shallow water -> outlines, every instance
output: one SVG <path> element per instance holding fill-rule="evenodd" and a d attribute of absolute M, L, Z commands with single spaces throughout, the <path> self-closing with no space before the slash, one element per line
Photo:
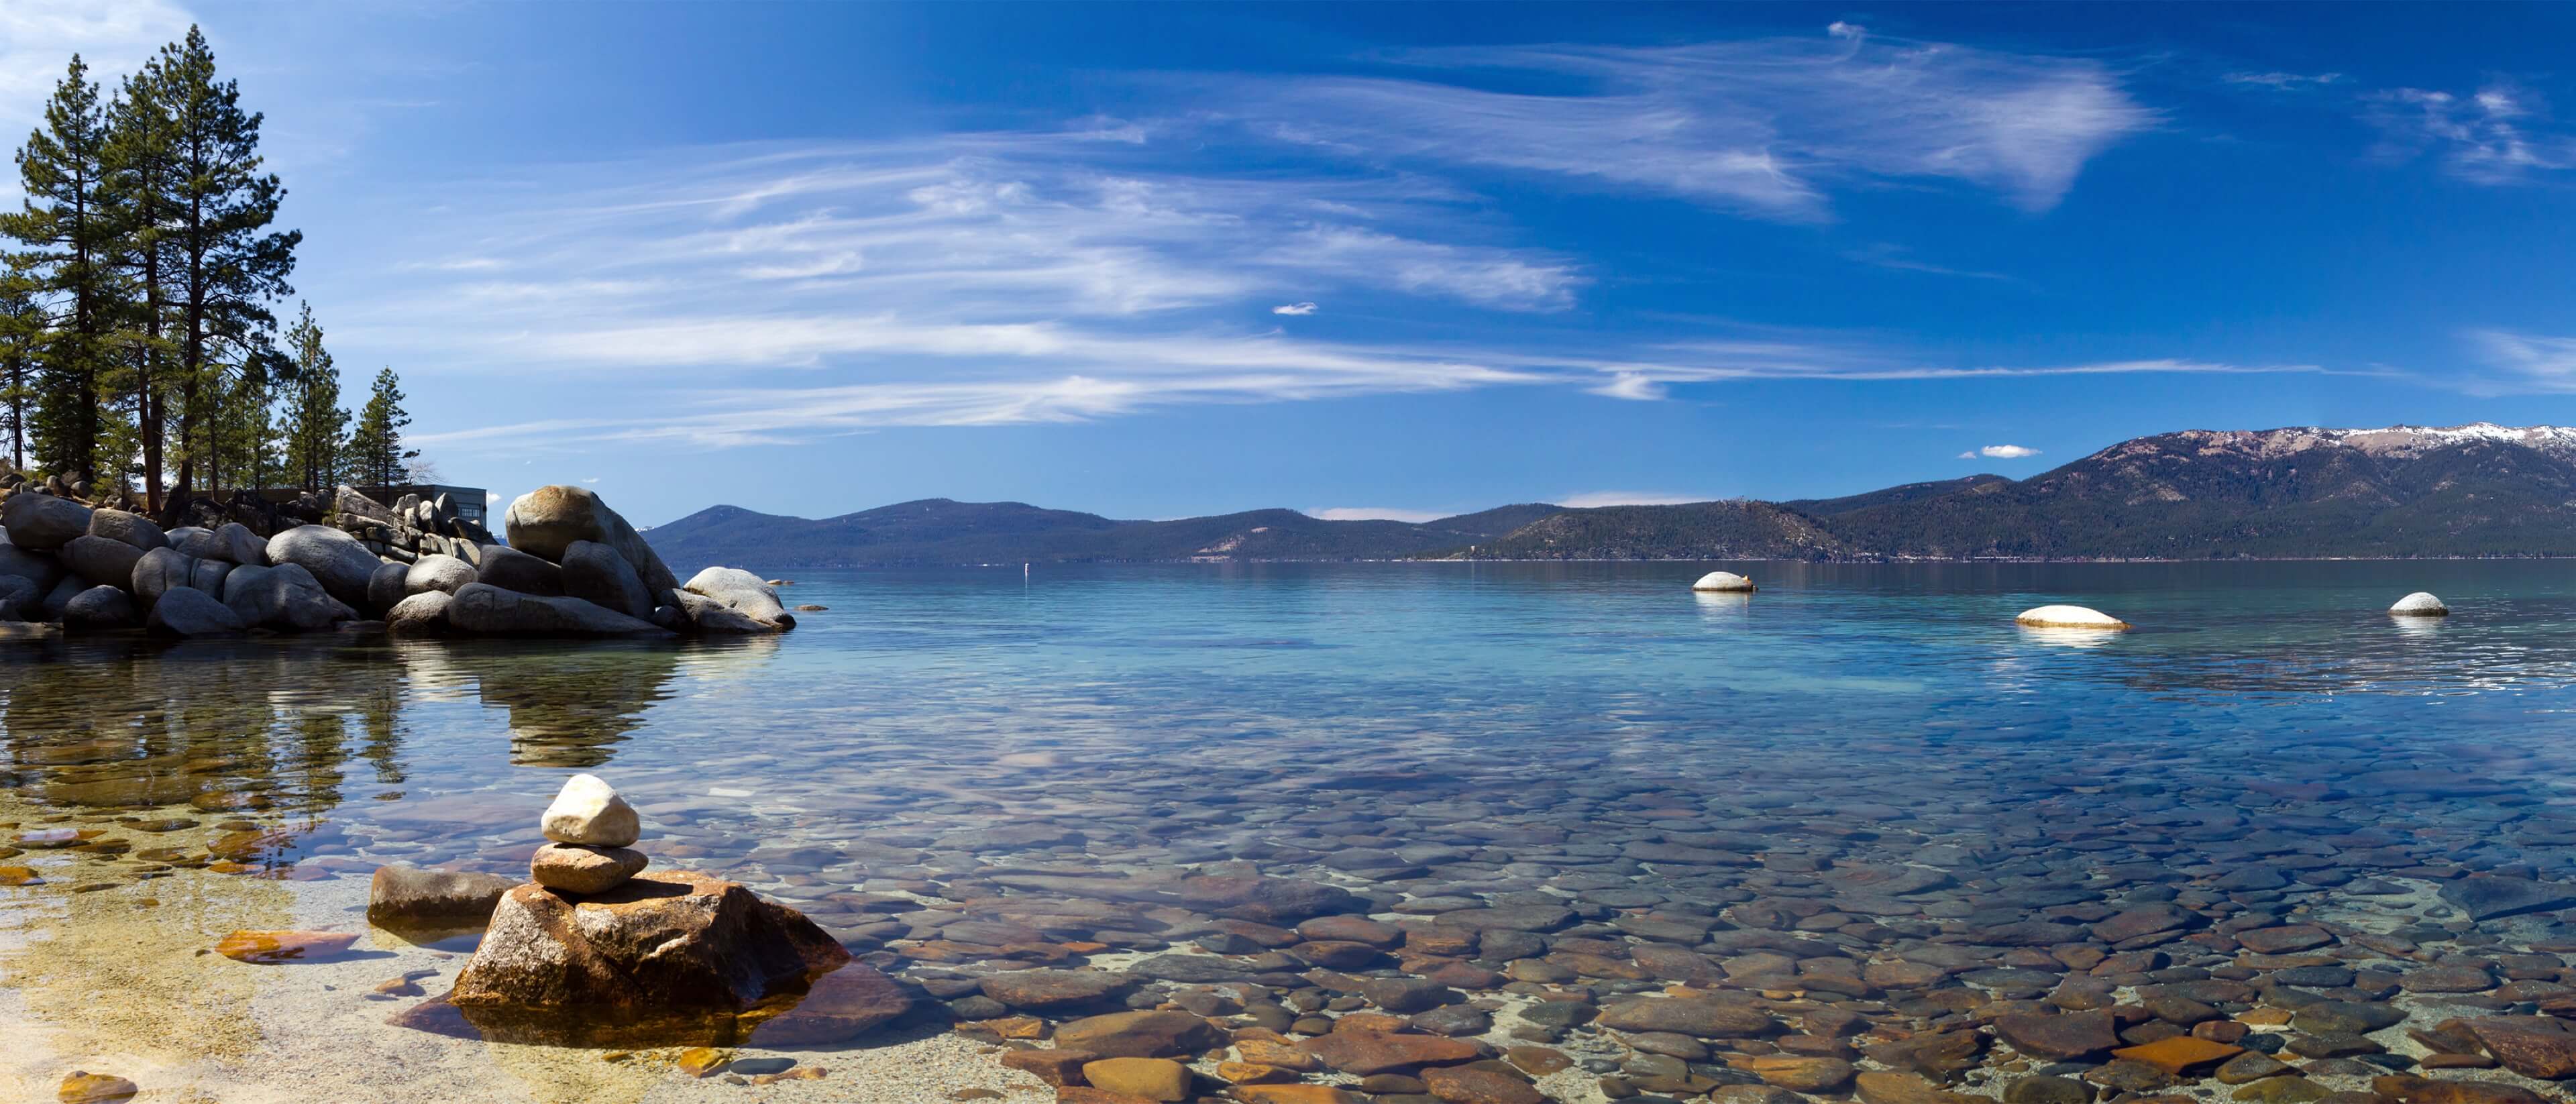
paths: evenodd
<path fill-rule="evenodd" d="M 787 600 L 827 605 L 787 637 L 698 645 L 395 641 L 367 636 L 164 644 L 132 639 L 0 643 L 0 823 L 102 829 L 129 852 L 28 850 L 43 884 L 0 890 L 0 1010 L 44 1029 L 50 1052 L 21 1071 L 105 1052 L 211 1080 L 207 1063 L 297 1046 L 231 1022 L 189 1037 L 181 1011 L 82 1020 L 98 1002 L 168 1008 L 158 975 L 109 960 L 117 940 L 71 938 L 74 925 L 142 925 L 164 955 L 252 915 L 345 925 L 368 870 L 385 863 L 523 871 L 540 808 L 569 772 L 601 773 L 642 810 L 656 863 L 714 870 L 797 905 L 860 949 L 894 948 L 899 970 L 935 979 L 993 945 L 950 923 L 993 923 L 1131 954 L 1186 943 L 1212 919 L 1163 891 L 1175 872 L 1248 872 L 1326 882 L 1365 896 L 1369 912 L 1484 924 L 1497 907 L 1572 904 L 1551 955 L 1597 953 L 1626 917 L 1675 915 L 1708 931 L 1792 933 L 1843 960 L 1888 962 L 1939 944 L 1988 948 L 1988 965 L 2051 975 L 1938 983 L 2008 1000 L 2048 991 L 2079 970 L 2010 954 L 2016 922 L 2084 923 L 2175 894 L 2212 924 L 2174 954 L 2232 955 L 2231 922 L 2324 923 L 2450 949 L 2413 958 L 2339 940 L 2365 968 L 2527 950 L 2576 935 L 2546 910 L 2471 926 L 2431 891 L 2470 870 L 2564 879 L 2576 860 L 2567 713 L 2576 696 L 2576 565 L 2536 561 L 2183 565 L 1730 565 L 1762 584 L 1754 595 L 1692 595 L 1686 584 L 1713 565 L 1194 565 L 805 573 Z M 275 971 L 246 979 L 250 1027 L 383 1014 Z M 2016 629 L 2015 611 L 2060 600 L 2104 608 L 2140 627 L 2117 635 Z M 2488 987 L 2438 998 L 2471 1011 L 2510 1011 L 2548 994 Z M 2391 619 L 2380 610 L 2419 588 L 2451 603 L 2447 620 Z M 522 1077 L 456 1086 L 462 1100 L 547 1098 Z M 1871 987 L 1886 1024 L 1928 1022 L 1891 987 Z M 969 949 L 946 963 L 909 953 L 934 936 Z M 1761 940 L 1713 938 L 1698 948 L 1720 962 Z M 1593 978 L 1605 995 L 1656 979 Z M 248 1065 L 221 1071 L 229 1085 L 260 1083 Z M 240 872 L 201 870 L 211 845 Z M 159 833 L 135 821 L 196 820 Z"/>

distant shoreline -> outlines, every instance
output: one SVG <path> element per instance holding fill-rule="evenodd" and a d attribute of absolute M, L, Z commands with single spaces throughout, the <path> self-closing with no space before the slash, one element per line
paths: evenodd
<path fill-rule="evenodd" d="M 1253 564 L 1387 564 L 1410 565 L 1548 564 L 1689 564 L 1734 563 L 1799 564 L 1846 566 L 2095 564 L 2100 565 L 2198 564 L 2555 561 L 2576 559 L 2576 554 L 2476 556 L 2311 556 L 2176 558 L 2064 557 L 2051 558 L 2029 557 L 1826 559 L 1715 556 L 1643 559 L 1578 557 L 1556 558 L 1240 558 L 1035 560 L 987 562 L 881 562 L 772 565 L 775 571 L 925 569 L 929 568 L 1004 569 L 1024 566 L 1235 566 Z"/>

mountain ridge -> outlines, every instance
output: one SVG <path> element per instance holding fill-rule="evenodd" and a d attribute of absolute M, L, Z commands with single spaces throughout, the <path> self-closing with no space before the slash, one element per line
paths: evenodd
<path fill-rule="evenodd" d="M 645 533 L 672 563 L 759 562 L 776 568 L 1100 561 L 1440 559 L 2164 559 L 2533 556 L 2576 555 L 2576 428 L 2479 423 L 2450 427 L 2395 426 L 2372 429 L 2183 430 L 2124 440 L 2020 481 L 1989 473 L 1909 483 L 1846 496 L 1779 501 L 1737 499 L 1670 505 L 1575 508 L 1527 502 L 1417 523 L 1388 520 L 1328 521 L 1280 507 L 1170 520 L 1124 520 L 1015 502 L 973 503 L 926 498 L 820 519 L 793 518 L 719 504 Z"/>

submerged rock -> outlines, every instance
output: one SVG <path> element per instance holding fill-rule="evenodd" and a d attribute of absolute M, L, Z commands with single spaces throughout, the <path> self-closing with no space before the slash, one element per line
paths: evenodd
<path fill-rule="evenodd" d="M 268 964 L 325 957 L 344 951 L 357 940 L 357 934 L 316 931 L 285 930 L 240 930 L 227 935 L 216 946 L 217 953 L 237 961 L 258 964 Z"/>
<path fill-rule="evenodd" d="M 57 1097 L 61 1104 L 111 1104 L 132 1099 L 139 1093 L 139 1087 L 131 1080 L 121 1077 L 76 1070 L 65 1078 L 58 1087 Z"/>
<path fill-rule="evenodd" d="M 1757 589 L 1754 583 L 1746 576 L 1724 571 L 1713 571 L 1702 576 L 1691 587 L 1696 591 L 1749 592 Z"/>
<path fill-rule="evenodd" d="M 2414 592 L 2402 598 L 2390 607 L 2387 612 L 2394 615 L 2421 616 L 2446 616 L 2449 612 L 2447 606 L 2436 596 L 2427 592 Z"/>
<path fill-rule="evenodd" d="M 2123 630 L 2133 627 L 2127 623 L 2094 609 L 2071 605 L 2047 605 L 2026 610 L 2015 617 L 2016 624 L 2032 627 Z"/>
<path fill-rule="evenodd" d="M 367 917 L 371 924 L 400 932 L 478 930 L 486 925 L 501 896 L 518 884 L 507 878 L 491 874 L 387 866 L 378 868 L 371 881 Z"/>

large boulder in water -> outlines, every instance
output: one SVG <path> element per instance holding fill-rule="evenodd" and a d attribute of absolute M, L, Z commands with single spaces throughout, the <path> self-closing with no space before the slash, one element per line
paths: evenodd
<path fill-rule="evenodd" d="M 145 552 L 134 546 L 112 538 L 85 534 L 67 543 L 59 553 L 60 560 L 76 574 L 91 584 L 123 588 L 131 584 L 135 569 Z"/>
<path fill-rule="evenodd" d="M 0 575 L 0 621 L 25 621 L 34 619 L 43 594 L 33 580 L 14 575 Z"/>
<path fill-rule="evenodd" d="M 760 898 L 742 885 L 690 871 L 676 870 L 640 876 L 603 893 L 576 897 L 528 883 L 501 896 L 483 938 L 446 999 L 491 1038 L 574 1042 L 613 1038 L 632 1028 L 639 1043 L 660 1029 L 727 1042 L 748 1025 L 739 1021 L 792 1006 L 817 980 L 849 963 L 849 951 L 798 911 Z"/>
<path fill-rule="evenodd" d="M 2401 616 L 2446 616 L 2450 611 L 2440 598 L 2428 592 L 2415 592 L 2404 597 L 2390 607 L 2388 613 Z"/>
<path fill-rule="evenodd" d="M 779 632 L 777 627 L 757 620 L 714 599 L 682 590 L 665 591 L 666 607 L 677 614 L 681 625 L 697 633 L 709 635 L 752 635 Z"/>
<path fill-rule="evenodd" d="M 474 634 L 516 636 L 569 636 L 668 635 L 668 630 L 576 598 L 523 594 L 479 582 L 458 589 L 447 609 L 448 622 L 455 631 Z"/>
<path fill-rule="evenodd" d="M 57 557 L 49 553 L 30 550 L 16 546 L 7 536 L 5 530 L 0 530 L 0 576 L 13 576 L 26 579 L 33 583 L 40 593 L 50 589 L 64 577 L 65 571 Z"/>
<path fill-rule="evenodd" d="M 11 542 L 23 549 L 46 551 L 60 548 L 77 538 L 88 534 L 92 509 L 67 499 L 22 491 L 0 501 L 0 526 L 5 526 Z"/>
<path fill-rule="evenodd" d="M 795 621 L 785 610 L 774 589 L 758 576 L 738 568 L 708 567 L 692 577 L 684 590 L 712 599 L 761 623 L 779 629 L 793 628 Z"/>
<path fill-rule="evenodd" d="M 2016 623 L 2026 627 L 2122 630 L 2130 628 L 2129 624 L 2097 610 L 2073 605 L 2048 605 L 2024 611 L 2016 617 Z"/>
<path fill-rule="evenodd" d="M 357 619 L 356 611 L 333 597 L 304 567 L 291 563 L 275 567 L 246 565 L 235 568 L 225 579 L 223 601 L 248 626 L 294 631 L 322 630 L 337 622 Z"/>
<path fill-rule="evenodd" d="M 508 546 L 488 545 L 481 548 L 476 580 L 499 588 L 524 594 L 553 597 L 565 594 L 562 568 L 550 560 Z"/>
<path fill-rule="evenodd" d="M 83 590 L 67 604 L 63 612 L 63 622 L 66 630 L 101 630 L 134 628 L 141 623 L 141 616 L 131 597 L 122 588 L 102 585 Z"/>
<path fill-rule="evenodd" d="M 1693 585 L 1693 590 L 1708 592 L 1750 592 L 1756 589 L 1755 584 L 1745 576 L 1725 571 L 1713 571 L 1702 576 Z"/>
<path fill-rule="evenodd" d="M 301 525 L 284 531 L 269 539 L 265 551 L 267 562 L 273 566 L 297 565 L 309 573 L 331 597 L 353 608 L 367 608 L 370 582 L 383 561 L 344 530 L 320 525 Z"/>
<path fill-rule="evenodd" d="M 416 595 L 433 591 L 452 595 L 457 589 L 479 580 L 479 574 L 474 566 L 457 557 L 441 554 L 423 556 L 408 568 L 404 583 L 405 595 Z"/>
<path fill-rule="evenodd" d="M 148 608 L 156 603 L 167 590 L 192 586 L 199 562 L 171 546 L 151 550 L 142 554 L 129 576 L 130 589 L 139 602 Z"/>
<path fill-rule="evenodd" d="M 386 614 L 387 631 L 396 635 L 437 635 L 446 633 L 450 628 L 448 613 L 454 596 L 442 591 L 431 590 L 408 596 L 393 606 Z"/>
<path fill-rule="evenodd" d="M 245 629 L 243 621 L 227 606 L 210 595 L 190 587 L 176 587 L 165 591 L 153 605 L 144 626 L 156 634 L 191 637 L 237 635 Z"/>
<path fill-rule="evenodd" d="M 116 509 L 98 509 L 92 513 L 88 534 L 118 540 L 145 552 L 168 545 L 166 534 L 155 523 L 140 515 Z"/>
<path fill-rule="evenodd" d="M 366 611 L 381 617 L 407 595 L 406 580 L 411 565 L 386 560 L 377 568 L 369 583 Z"/>
<path fill-rule="evenodd" d="M 207 555 L 242 565 L 268 565 L 267 543 L 248 527 L 238 522 L 227 522 L 213 530 L 213 548 Z"/>
<path fill-rule="evenodd" d="M 676 577 L 638 533 L 593 492 L 579 487 L 551 484 L 514 499 L 504 515 L 505 536 L 510 546 L 558 563 L 576 540 L 609 545 L 635 569 L 649 593 L 679 586 Z"/>
<path fill-rule="evenodd" d="M 642 619 L 650 619 L 655 604 L 637 572 L 614 548 L 602 543 L 584 540 L 573 542 L 562 555 L 561 578 L 564 594 Z"/>

